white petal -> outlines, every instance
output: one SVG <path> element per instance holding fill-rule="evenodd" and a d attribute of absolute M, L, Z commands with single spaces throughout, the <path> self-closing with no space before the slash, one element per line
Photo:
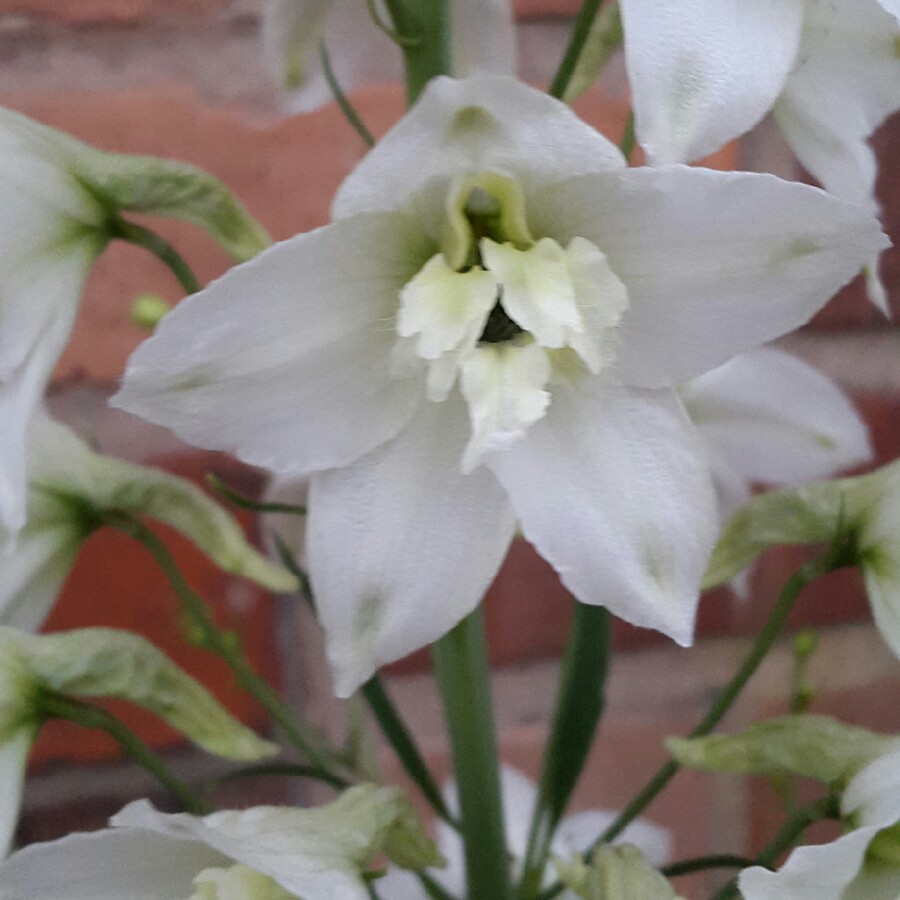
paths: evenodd
<path fill-rule="evenodd" d="M 878 757 L 858 772 L 849 782 L 841 797 L 841 811 L 844 816 L 853 816 L 856 824 L 866 827 L 887 828 L 900 821 L 900 745 L 897 748 Z"/>
<path fill-rule="evenodd" d="M 581 602 L 606 606 L 615 614 L 635 624 L 660 630 L 684 646 L 691 642 L 700 581 L 717 532 L 715 499 L 700 439 L 672 392 L 623 389 L 591 379 L 580 393 L 566 388 L 555 393 L 546 417 L 531 427 L 523 440 L 487 459 L 509 495 L 525 536 L 556 569 L 565 584 Z"/>
<path fill-rule="evenodd" d="M 555 835 L 552 847 L 553 853 L 567 860 L 577 853 L 582 853 L 614 822 L 618 815 L 615 811 L 591 810 L 570 815 L 563 819 Z M 671 836 L 668 830 L 655 825 L 643 819 L 637 819 L 628 825 L 613 842 L 613 844 L 630 844 L 639 848 L 652 866 L 660 868 L 671 860 Z"/>
<path fill-rule="evenodd" d="M 828 477 L 838 471 L 871 459 L 871 449 L 865 424 L 842 391 L 832 381 L 796 357 L 771 348 L 762 348 L 735 358 L 720 367 L 688 382 L 680 391 L 690 417 L 698 427 L 704 440 L 737 472 L 746 480 L 774 484 L 785 484 Z"/>
<path fill-rule="evenodd" d="M 159 325 L 155 334 L 131 356 L 122 387 L 112 403 L 173 430 L 192 445 L 230 451 L 244 461 L 287 475 L 301 476 L 318 469 L 345 465 L 392 437 L 411 416 L 423 392 L 417 381 L 392 377 L 391 356 L 399 291 L 434 252 L 406 218 L 395 215 L 360 216 L 281 242 L 180 303 Z"/>
<path fill-rule="evenodd" d="M 503 450 L 515 441 L 521 440 L 531 425 L 544 416 L 551 397 L 545 388 L 551 374 L 550 362 L 544 349 L 536 344 L 510 341 L 478 346 L 462 365 L 461 390 L 467 402 L 472 434 L 463 454 L 462 471 L 468 473 L 479 465 L 487 454 Z"/>
<path fill-rule="evenodd" d="M 514 76 L 516 68 L 516 53 L 515 30 L 511 0 L 449 0 L 448 7 L 451 26 L 451 50 L 453 74 L 457 77 L 465 77 L 479 71 L 490 72 L 500 75 Z"/>
<path fill-rule="evenodd" d="M 378 879 L 375 885 L 379 896 L 391 900 L 429 900 L 429 896 L 419 880 L 413 873 L 394 867 L 389 867 L 384 876 Z"/>
<path fill-rule="evenodd" d="M 417 354 L 427 360 L 436 360 L 443 354 L 464 345 L 473 346 L 482 332 L 488 316 L 497 299 L 498 285 L 494 275 L 477 267 L 465 272 L 458 272 L 449 267 L 443 255 L 437 253 L 400 292 L 400 308 L 397 320 L 397 333 L 402 337 L 417 337 Z"/>
<path fill-rule="evenodd" d="M 228 858 L 196 840 L 177 839 L 140 828 L 122 828 L 72 835 L 56 841 L 31 845 L 14 854 L 0 866 L 0 896 L 14 900 L 124 900 L 181 900 L 191 897 L 194 877 L 205 869 L 229 864 Z"/>
<path fill-rule="evenodd" d="M 877 828 L 862 828 L 853 831 L 828 844 L 811 846 L 802 846 L 794 850 L 780 871 L 773 872 L 758 866 L 743 870 L 739 876 L 739 887 L 744 900 L 843 900 L 845 890 L 856 877 L 862 867 L 868 845 L 877 832 Z"/>
<path fill-rule="evenodd" d="M 900 0 L 877 0 L 883 9 L 891 14 L 900 22 Z"/>
<path fill-rule="evenodd" d="M 894 562 L 892 566 L 876 570 L 866 567 L 863 571 L 867 594 L 875 622 L 884 639 L 895 655 L 900 659 L 900 564 Z"/>
<path fill-rule="evenodd" d="M 872 204 L 876 170 L 875 157 L 865 140 L 891 112 L 900 107 L 900 66 L 895 45 L 900 33 L 896 19 L 873 0 L 808 0 L 798 64 L 788 80 L 783 95 L 774 111 L 783 133 L 804 166 L 829 191 L 851 201 Z"/>
<path fill-rule="evenodd" d="M 774 104 L 794 63 L 800 37 L 803 0 L 620 0 L 625 40 L 625 57 L 634 106 L 637 138 L 653 165 L 687 162 L 711 153 L 756 124 Z"/>
<path fill-rule="evenodd" d="M 650 388 L 684 381 L 805 323 L 837 289 L 854 277 L 870 257 L 888 244 L 876 219 L 862 209 L 806 185 L 785 182 L 770 175 L 705 170 L 676 166 L 662 169 L 639 168 L 575 178 L 529 197 L 529 218 L 534 234 L 547 234 L 564 243 L 579 235 L 599 247 L 628 291 L 629 306 L 621 322 L 618 358 L 625 381 Z"/>
<path fill-rule="evenodd" d="M 362 0 L 269 0 L 263 21 L 263 39 L 270 66 L 277 83 L 290 92 L 286 105 L 294 113 L 308 112 L 333 101 L 334 97 L 323 72 L 319 52 L 319 41 L 324 40 L 336 78 L 343 91 L 348 92 L 366 83 L 401 80 L 402 58 L 398 47 L 375 25 Z"/>
<path fill-rule="evenodd" d="M 0 796 L 4 797 L 0 809 L 0 861 L 9 853 L 17 826 L 25 777 L 27 760 L 34 737 L 35 727 L 25 726 L 12 735 L 4 734 L 0 744 Z M 0 895 L 2 895 L 2 876 L 0 876 Z"/>
<path fill-rule="evenodd" d="M 616 147 L 576 117 L 566 105 L 511 78 L 481 75 L 462 80 L 437 78 L 431 81 L 414 107 L 387 134 L 346 179 L 336 195 L 332 210 L 334 218 L 343 218 L 362 211 L 397 209 L 428 184 L 435 181 L 439 205 L 443 202 L 450 177 L 498 170 L 520 180 L 527 196 L 536 186 L 578 174 L 625 167 L 624 159 Z"/>
<path fill-rule="evenodd" d="M 167 814 L 156 811 L 146 800 L 131 803 L 109 821 L 114 827 L 143 828 L 183 841 L 200 841 L 232 860 L 270 877 L 280 886 L 298 897 L 320 900 L 364 900 L 368 897 L 359 871 L 380 848 L 398 817 L 402 795 L 399 789 L 363 784 L 348 789 L 332 802 L 316 808 L 296 808 L 284 806 L 260 806 L 238 811 L 227 810 L 200 817 L 187 814 Z"/>
<path fill-rule="evenodd" d="M 522 860 L 526 852 L 531 821 L 537 799 L 537 788 L 534 782 L 521 772 L 504 764 L 500 771 L 500 781 L 504 823 L 508 850 L 515 859 Z"/>
<path fill-rule="evenodd" d="M 0 354 L 0 367 L 12 366 L 0 380 L 0 419 L 5 425 L 0 445 L 0 533 L 5 528 L 12 536 L 25 522 L 28 473 L 26 457 L 29 429 L 34 411 L 41 404 L 45 389 L 67 340 L 75 317 L 82 286 L 97 249 L 91 240 L 72 246 L 69 252 L 56 258 L 37 258 L 27 277 L 27 284 L 19 284 L 16 278 L 6 284 L 0 296 L 0 331 L 5 337 Z M 26 306 L 28 311 L 24 319 L 19 314 Z"/>
<path fill-rule="evenodd" d="M 396 439 L 349 467 L 313 475 L 310 484 L 310 514 L 308 524 L 308 553 L 310 572 L 339 696 L 348 696 L 380 667 L 438 639 L 476 607 L 501 563 L 513 534 L 514 520 L 495 477 L 484 469 L 463 477 L 458 466 L 468 431 L 464 404 L 456 393 L 442 403 L 426 403 Z"/>

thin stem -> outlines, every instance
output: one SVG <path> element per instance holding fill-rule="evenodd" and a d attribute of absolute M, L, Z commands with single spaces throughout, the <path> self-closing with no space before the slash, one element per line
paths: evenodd
<path fill-rule="evenodd" d="M 302 517 L 308 515 L 305 506 L 276 502 L 260 502 L 233 489 L 226 484 L 215 474 L 206 474 L 206 482 L 214 492 L 227 502 L 236 507 L 259 513 L 270 513 L 294 515 Z"/>
<path fill-rule="evenodd" d="M 374 0 L 366 0 L 366 5 L 370 18 L 377 28 L 399 46 L 403 47 L 417 45 L 421 39 L 414 36 L 409 36 L 401 34 L 384 22 Z"/>
<path fill-rule="evenodd" d="M 265 777 L 287 777 L 306 778 L 319 781 L 339 790 L 349 787 L 349 782 L 337 775 L 314 766 L 286 763 L 264 763 L 255 765 L 249 765 L 225 774 L 215 779 L 214 784 L 219 785 L 244 778 Z"/>
<path fill-rule="evenodd" d="M 138 541 L 149 551 L 170 583 L 188 620 L 199 635 L 198 644 L 223 659 L 231 670 L 238 684 L 258 702 L 280 726 L 296 749 L 320 769 L 332 771 L 340 755 L 336 748 L 331 747 L 327 737 L 308 723 L 300 721 L 292 711 L 245 660 L 236 635 L 221 631 L 215 624 L 205 603 L 187 584 L 164 543 L 144 524 L 128 515 L 106 514 L 104 521 Z"/>
<path fill-rule="evenodd" d="M 188 295 L 199 291 L 202 287 L 193 272 L 181 255 L 166 241 L 151 230 L 116 216 L 109 224 L 109 230 L 112 235 L 149 251 L 168 267 Z"/>
<path fill-rule="evenodd" d="M 426 871 L 418 871 L 414 873 L 418 879 L 424 891 L 431 900 L 456 900 L 449 893 L 442 888 L 440 884 L 433 879 Z"/>
<path fill-rule="evenodd" d="M 39 701 L 41 712 L 48 717 L 69 721 L 88 729 L 95 729 L 103 731 L 119 744 L 129 757 L 151 774 L 154 778 L 177 798 L 185 810 L 196 815 L 204 815 L 212 812 L 214 808 L 186 784 L 171 773 L 163 760 L 156 754 L 136 735 L 120 721 L 103 708 L 50 692 L 43 692 Z"/>
<path fill-rule="evenodd" d="M 785 823 L 775 836 L 756 858 L 754 864 L 772 869 L 783 852 L 791 848 L 804 831 L 813 824 L 825 819 L 840 819 L 839 804 L 835 796 L 830 795 L 797 810 Z M 736 876 L 714 893 L 711 900 L 728 900 L 739 895 Z"/>
<path fill-rule="evenodd" d="M 719 868 L 743 868 L 754 865 L 754 860 L 742 856 L 722 854 L 724 855 L 712 855 L 688 859 L 663 867 L 660 871 L 663 876 L 670 878 L 682 876 L 696 872 Z"/>
<path fill-rule="evenodd" d="M 457 785 L 464 843 L 468 900 L 507 900 L 510 896 L 509 871 L 503 822 L 494 725 L 490 699 L 490 674 L 486 656 L 483 614 L 479 608 L 432 646 L 433 668 L 443 703 Z"/>
<path fill-rule="evenodd" d="M 411 733 L 404 723 L 387 693 L 377 674 L 362 687 L 361 692 L 382 732 L 393 748 L 407 773 L 417 786 L 438 816 L 451 825 L 458 828 L 458 824 L 451 815 Z"/>
<path fill-rule="evenodd" d="M 577 66 L 580 57 L 588 38 L 602 0 L 585 0 L 576 18 L 570 40 L 558 69 L 552 81 L 548 93 L 559 100 L 564 96 Z"/>
<path fill-rule="evenodd" d="M 827 573 L 848 563 L 848 548 L 842 544 L 836 544 L 823 554 L 800 568 L 786 582 L 766 622 L 756 638 L 749 654 L 697 727 L 689 733 L 690 738 L 705 736 L 720 722 L 773 646 L 802 589 Z M 597 846 L 610 842 L 622 832 L 650 803 L 662 791 L 679 769 L 679 764 L 670 758 L 652 777 L 641 791 L 629 802 L 616 819 L 585 852 L 586 860 Z M 539 900 L 550 900 L 562 891 L 563 886 L 558 882 L 539 895 Z"/>
<path fill-rule="evenodd" d="M 629 160 L 634 150 L 636 141 L 634 113 L 632 109 L 628 114 L 622 138 L 620 142 L 620 149 L 626 160 Z"/>
<path fill-rule="evenodd" d="M 337 104 L 347 121 L 369 148 L 375 145 L 375 139 L 362 120 L 338 82 L 331 63 L 330 56 L 323 40 L 319 46 L 319 51 L 323 74 Z"/>
<path fill-rule="evenodd" d="M 403 52 L 407 90 L 407 105 L 411 107 L 431 78 L 451 73 L 450 33 L 450 20 L 447 0 L 385 0 L 385 4 L 391 17 L 397 34 L 407 38 L 401 46 Z"/>

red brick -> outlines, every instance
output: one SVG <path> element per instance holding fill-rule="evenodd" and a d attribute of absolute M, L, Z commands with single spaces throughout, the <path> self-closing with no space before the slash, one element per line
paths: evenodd
<path fill-rule="evenodd" d="M 226 7 L 228 0 L 0 0 L 0 15 L 11 14 L 23 15 L 70 25 L 81 25 L 105 23 L 121 25 L 134 25 L 172 15 L 209 13 Z"/>

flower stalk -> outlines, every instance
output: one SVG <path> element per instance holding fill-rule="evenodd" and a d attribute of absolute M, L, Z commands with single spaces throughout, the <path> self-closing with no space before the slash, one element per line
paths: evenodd
<path fill-rule="evenodd" d="M 385 4 L 392 18 L 399 45 L 403 53 L 407 88 L 407 105 L 412 106 L 425 86 L 434 77 L 449 73 L 451 69 L 450 44 L 450 26 L 447 0 L 386 0 Z"/>
<path fill-rule="evenodd" d="M 479 608 L 432 646 L 433 668 L 443 703 L 457 785 L 465 854 L 468 900 L 507 900 L 510 896 L 509 870 L 502 814 L 496 743 L 490 696 L 490 673 L 486 655 L 483 613 Z"/>

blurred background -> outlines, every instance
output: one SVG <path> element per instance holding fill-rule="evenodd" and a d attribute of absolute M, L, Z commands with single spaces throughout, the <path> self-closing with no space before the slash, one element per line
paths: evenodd
<path fill-rule="evenodd" d="M 262 0 L 0 0 L 0 102 L 107 150 L 168 156 L 201 165 L 225 181 L 277 239 L 323 224 L 335 189 L 366 149 L 334 108 L 287 118 L 265 65 L 258 35 Z M 684 651 L 652 632 L 616 625 L 617 648 L 600 739 L 574 799 L 577 808 L 620 806 L 664 758 L 663 737 L 689 731 L 738 662 L 783 582 L 804 556 L 792 550 L 769 553 L 754 573 L 751 599 L 742 602 L 723 589 L 704 598 L 696 648 Z M 263 487 L 262 475 L 222 456 L 185 448 L 172 435 L 105 407 L 130 351 L 147 335 L 128 318 L 133 299 L 147 291 L 177 302 L 180 290 L 167 270 L 141 250 L 116 244 L 100 258 L 87 286 L 77 326 L 54 379 L 51 404 L 55 413 L 93 437 L 102 450 L 201 480 L 211 470 L 237 489 L 253 494 Z M 572 602 L 547 565 L 520 541 L 491 589 L 487 609 L 501 745 L 506 761 L 534 774 L 556 687 L 556 660 L 563 646 Z M 231 685 L 224 667 L 184 642 L 167 586 L 141 549 L 117 534 L 99 533 L 86 546 L 47 628 L 105 624 L 136 630 L 154 640 L 202 680 L 244 720 L 266 729 L 265 716 Z M 810 709 L 880 730 L 900 730 L 896 664 L 870 623 L 867 604 L 855 573 L 840 572 L 803 597 L 794 613 L 793 628 L 815 627 L 819 643 L 806 672 L 815 694 Z M 843 385 L 868 421 L 879 463 L 900 457 L 900 334 L 867 303 L 859 281 L 843 291 L 807 328 L 782 343 Z M 323 723 L 337 718 L 317 634 L 297 600 L 268 598 L 251 585 L 219 574 L 184 542 L 167 535 L 191 583 L 215 604 L 222 622 L 240 628 L 252 660 L 298 704 Z M 122 761 L 102 736 L 61 726 L 47 727 L 36 749 L 19 841 L 52 838 L 74 829 L 96 827 L 131 797 L 156 793 L 141 771 Z M 676 829 L 674 858 L 720 852 L 753 852 L 770 837 L 781 819 L 775 793 L 767 783 L 684 772 L 649 811 L 649 819 Z M 550 81 L 579 3 L 568 0 L 519 0 L 517 9 L 522 78 L 541 86 Z M 441 773 L 446 771 L 439 709 L 420 654 L 390 668 L 389 687 Z M 785 639 L 751 683 L 726 725 L 786 712 L 793 676 L 792 642 Z M 770 171 L 791 179 L 805 179 L 772 123 L 766 122 L 707 163 L 718 167 Z M 617 143 L 629 111 L 623 66 L 618 53 L 595 88 L 577 103 L 579 113 Z M 888 233 L 900 244 L 900 116 L 893 117 L 873 137 L 881 162 L 879 194 Z M 121 712 L 189 781 L 215 774 L 218 762 L 192 753 L 151 719 Z M 227 268 L 226 257 L 190 225 L 158 225 L 206 282 Z M 402 112 L 402 87 L 372 84 L 352 96 L 370 130 L 381 134 Z M 304 801 L 306 784 L 267 779 L 233 789 L 225 798 L 239 804 Z M 900 312 L 900 252 L 894 248 L 883 256 L 883 272 L 896 314 Z M 678 885 L 688 897 L 703 891 L 705 875 Z"/>

